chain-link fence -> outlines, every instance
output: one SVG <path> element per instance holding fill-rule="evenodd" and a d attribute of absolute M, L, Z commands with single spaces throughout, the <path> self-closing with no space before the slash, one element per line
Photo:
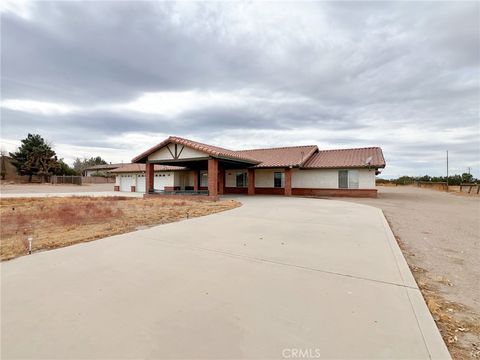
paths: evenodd
<path fill-rule="evenodd" d="M 55 176 L 51 176 L 51 183 L 52 185 L 61 184 L 65 184 L 82 185 L 82 176 L 69 176 L 65 175 L 61 176 L 53 175 Z"/>

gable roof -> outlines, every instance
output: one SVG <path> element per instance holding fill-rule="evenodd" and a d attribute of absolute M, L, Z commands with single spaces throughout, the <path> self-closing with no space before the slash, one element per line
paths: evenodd
<path fill-rule="evenodd" d="M 248 150 L 237 151 L 260 162 L 260 163 L 254 166 L 255 168 L 278 167 L 301 166 L 304 162 L 308 160 L 313 153 L 318 150 L 317 145 L 308 145 L 304 146 L 283 147 L 277 148 L 256 149 Z"/>
<path fill-rule="evenodd" d="M 109 172 L 113 173 L 117 173 L 138 172 L 145 172 L 146 170 L 146 164 L 142 163 L 133 163 L 131 164 L 126 164 L 111 171 Z M 161 165 L 155 164 L 154 167 L 154 171 L 167 171 L 184 170 L 187 168 L 183 167 L 175 166 Z"/>
<path fill-rule="evenodd" d="M 132 160 L 133 163 L 144 161 L 148 158 L 148 154 L 149 155 L 161 148 L 171 143 L 182 145 L 186 146 L 191 148 L 205 153 L 211 156 L 216 157 L 225 158 L 233 160 L 238 160 L 249 163 L 253 164 L 257 164 L 259 162 L 256 160 L 242 155 L 238 152 L 223 148 L 206 144 L 201 143 L 194 141 L 186 139 L 180 137 L 170 136 L 170 137 L 158 144 L 139 155 Z"/>
<path fill-rule="evenodd" d="M 316 152 L 303 166 L 303 168 L 339 168 L 362 167 L 385 168 L 385 160 L 381 148 L 377 147 L 369 147 L 367 148 L 339 149 L 337 150 L 324 150 Z"/>

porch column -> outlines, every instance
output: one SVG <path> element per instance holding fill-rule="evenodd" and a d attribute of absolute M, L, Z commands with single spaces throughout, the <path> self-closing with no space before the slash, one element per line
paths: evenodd
<path fill-rule="evenodd" d="M 248 169 L 248 195 L 254 195 L 255 193 L 255 170 L 253 169 Z"/>
<path fill-rule="evenodd" d="M 154 186 L 154 164 L 152 163 L 147 162 L 146 165 L 146 171 L 145 175 L 146 183 L 145 190 L 146 194 L 153 190 Z"/>
<path fill-rule="evenodd" d="M 194 191 L 198 191 L 199 189 L 199 172 L 198 170 L 194 170 L 193 177 L 193 183 Z"/>
<path fill-rule="evenodd" d="M 218 196 L 218 159 L 212 158 L 208 160 L 208 186 L 209 196 Z"/>
<path fill-rule="evenodd" d="M 219 167 L 218 174 L 218 193 L 219 195 L 223 195 L 224 194 L 225 182 L 225 170 L 221 167 Z"/>
<path fill-rule="evenodd" d="M 290 168 L 286 168 L 285 171 L 285 180 L 284 178 L 285 184 L 284 183 L 285 188 L 285 196 L 291 196 L 292 194 L 292 169 Z"/>

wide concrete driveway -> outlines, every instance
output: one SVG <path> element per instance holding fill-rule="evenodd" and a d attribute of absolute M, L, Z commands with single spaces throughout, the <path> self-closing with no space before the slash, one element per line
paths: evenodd
<path fill-rule="evenodd" d="M 2 358 L 222 358 L 312 358 L 398 358 L 412 359 L 449 358 L 448 353 L 381 211 L 375 208 L 340 201 L 274 197 L 242 197 L 243 206 L 227 212 L 165 225 L 21 258 L 2 264 Z"/>

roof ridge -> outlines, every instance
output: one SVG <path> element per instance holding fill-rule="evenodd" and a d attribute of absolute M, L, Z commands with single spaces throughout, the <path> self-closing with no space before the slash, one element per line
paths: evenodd
<path fill-rule="evenodd" d="M 195 143 L 208 147 L 216 148 L 229 151 L 231 152 L 235 152 L 235 150 L 233 150 L 214 145 L 211 145 L 194 140 L 184 138 L 176 136 L 169 136 L 169 140 L 177 140 Z"/>
<path fill-rule="evenodd" d="M 298 145 L 294 146 L 286 146 L 280 147 L 262 148 L 247 149 L 241 150 L 234 150 L 237 152 L 253 151 L 262 150 L 268 150 L 287 149 L 297 148 L 308 147 L 317 147 L 317 145 Z"/>
<path fill-rule="evenodd" d="M 320 152 L 335 151 L 345 151 L 354 150 L 371 149 L 380 149 L 380 147 L 377 147 L 373 146 L 371 147 L 359 147 L 351 148 L 333 149 L 319 149 Z"/>

